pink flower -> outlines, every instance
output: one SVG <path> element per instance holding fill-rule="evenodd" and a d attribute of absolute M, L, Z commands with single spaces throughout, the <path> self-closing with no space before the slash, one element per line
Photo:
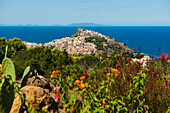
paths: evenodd
<path fill-rule="evenodd" d="M 143 64 L 144 62 L 145 61 L 140 62 Z"/>
<path fill-rule="evenodd" d="M 96 75 L 95 78 L 97 77 Z"/>
<path fill-rule="evenodd" d="M 59 86 L 57 84 L 55 88 L 58 89 L 59 89 Z"/>
<path fill-rule="evenodd" d="M 111 57 L 111 55 L 107 56 L 110 57 Z"/>
<path fill-rule="evenodd" d="M 91 76 L 91 75 L 92 74 L 88 75 Z"/>
<path fill-rule="evenodd" d="M 130 73 L 130 69 L 128 72 Z"/>
<path fill-rule="evenodd" d="M 169 76 L 167 74 L 164 76 Z"/>
<path fill-rule="evenodd" d="M 164 58 L 166 56 L 164 52 L 161 56 L 162 57 Z"/>
<path fill-rule="evenodd" d="M 167 92 L 169 93 L 169 89 Z"/>
<path fill-rule="evenodd" d="M 56 96 L 56 99 L 59 99 L 61 94 L 62 93 L 58 93 Z"/>
<path fill-rule="evenodd" d="M 32 100 L 31 104 L 35 104 L 34 100 L 33 102 Z"/>
<path fill-rule="evenodd" d="M 115 65 L 118 66 L 118 64 Z"/>
<path fill-rule="evenodd" d="M 87 80 L 89 80 L 88 78 Z"/>
<path fill-rule="evenodd" d="M 121 54 L 118 55 L 121 56 Z"/>
<path fill-rule="evenodd" d="M 140 53 L 140 57 L 142 54 L 144 53 Z"/>
<path fill-rule="evenodd" d="M 157 73 L 156 76 L 159 76 Z"/>
<path fill-rule="evenodd" d="M 165 56 L 165 59 L 168 60 L 169 60 L 169 56 Z"/>
<path fill-rule="evenodd" d="M 104 50 L 101 51 L 104 52 Z"/>
<path fill-rule="evenodd" d="M 1 74 L 1 78 L 2 77 L 5 75 Z"/>
<path fill-rule="evenodd" d="M 88 75 L 87 74 L 85 70 L 84 72 L 84 76 Z"/>

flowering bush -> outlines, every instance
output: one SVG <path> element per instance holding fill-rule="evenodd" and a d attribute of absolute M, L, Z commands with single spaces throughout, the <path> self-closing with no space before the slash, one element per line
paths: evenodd
<path fill-rule="evenodd" d="M 119 54 L 114 53 L 105 58 L 101 58 L 102 60 L 96 64 L 96 66 L 85 69 L 78 67 L 77 66 L 78 70 L 66 75 L 62 74 L 57 75 L 56 73 L 52 79 L 54 84 L 54 89 L 56 85 L 60 87 L 56 93 L 56 98 L 60 100 L 59 106 L 63 111 L 72 112 L 122 112 L 168 112 L 168 99 L 169 89 L 170 85 L 169 80 L 170 75 L 169 70 L 170 69 L 169 62 L 164 62 L 164 64 L 160 61 L 156 61 L 152 59 L 148 60 L 144 68 L 143 63 L 144 62 L 132 61 L 130 57 L 123 57 L 124 53 L 123 54 L 119 53 Z M 69 71 L 75 68 L 67 68 Z M 61 70 L 65 72 L 65 69 Z"/>

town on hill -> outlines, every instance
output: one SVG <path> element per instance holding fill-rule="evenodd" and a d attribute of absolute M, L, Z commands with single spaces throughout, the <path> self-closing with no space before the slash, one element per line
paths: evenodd
<path fill-rule="evenodd" d="M 100 51 L 104 50 L 110 53 L 111 52 L 116 51 L 120 51 L 135 52 L 135 50 L 130 48 L 125 44 L 115 40 L 114 38 L 110 38 L 109 36 L 102 35 L 102 34 L 91 30 L 87 30 L 80 28 L 79 28 L 75 34 L 69 37 L 64 37 L 66 38 L 51 40 L 53 41 L 43 44 L 34 43 L 26 42 L 25 41 L 22 43 L 26 44 L 27 48 L 34 47 L 38 47 L 42 46 L 47 47 L 59 48 L 57 49 L 62 50 L 66 49 L 67 52 L 72 55 L 83 55 L 88 54 L 102 52 Z"/>

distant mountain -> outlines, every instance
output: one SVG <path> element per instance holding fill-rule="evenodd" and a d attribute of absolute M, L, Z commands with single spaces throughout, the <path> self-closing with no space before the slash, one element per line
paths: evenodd
<path fill-rule="evenodd" d="M 92 23 L 71 23 L 73 24 L 69 24 L 69 26 L 104 26 L 102 24 Z"/>
<path fill-rule="evenodd" d="M 7 24 L 0 24 L 0 26 L 7 26 Z"/>
<path fill-rule="evenodd" d="M 62 26 L 59 24 L 55 24 L 52 26 Z"/>

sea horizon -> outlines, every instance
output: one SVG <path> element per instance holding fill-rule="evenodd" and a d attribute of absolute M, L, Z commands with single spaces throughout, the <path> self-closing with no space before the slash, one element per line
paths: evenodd
<path fill-rule="evenodd" d="M 0 26 L 0 37 L 5 37 L 8 39 L 14 38 L 15 37 L 19 38 L 23 41 L 39 43 L 46 43 L 56 39 L 60 39 L 65 37 L 69 37 L 74 34 L 76 33 L 78 28 L 82 28 L 86 30 L 92 30 L 113 38 L 116 40 L 121 42 L 127 44 L 128 47 L 133 48 L 139 52 L 139 48 L 141 52 L 147 54 L 151 56 L 157 56 L 161 53 L 170 53 L 169 43 L 167 42 L 170 42 L 170 26 Z"/>

